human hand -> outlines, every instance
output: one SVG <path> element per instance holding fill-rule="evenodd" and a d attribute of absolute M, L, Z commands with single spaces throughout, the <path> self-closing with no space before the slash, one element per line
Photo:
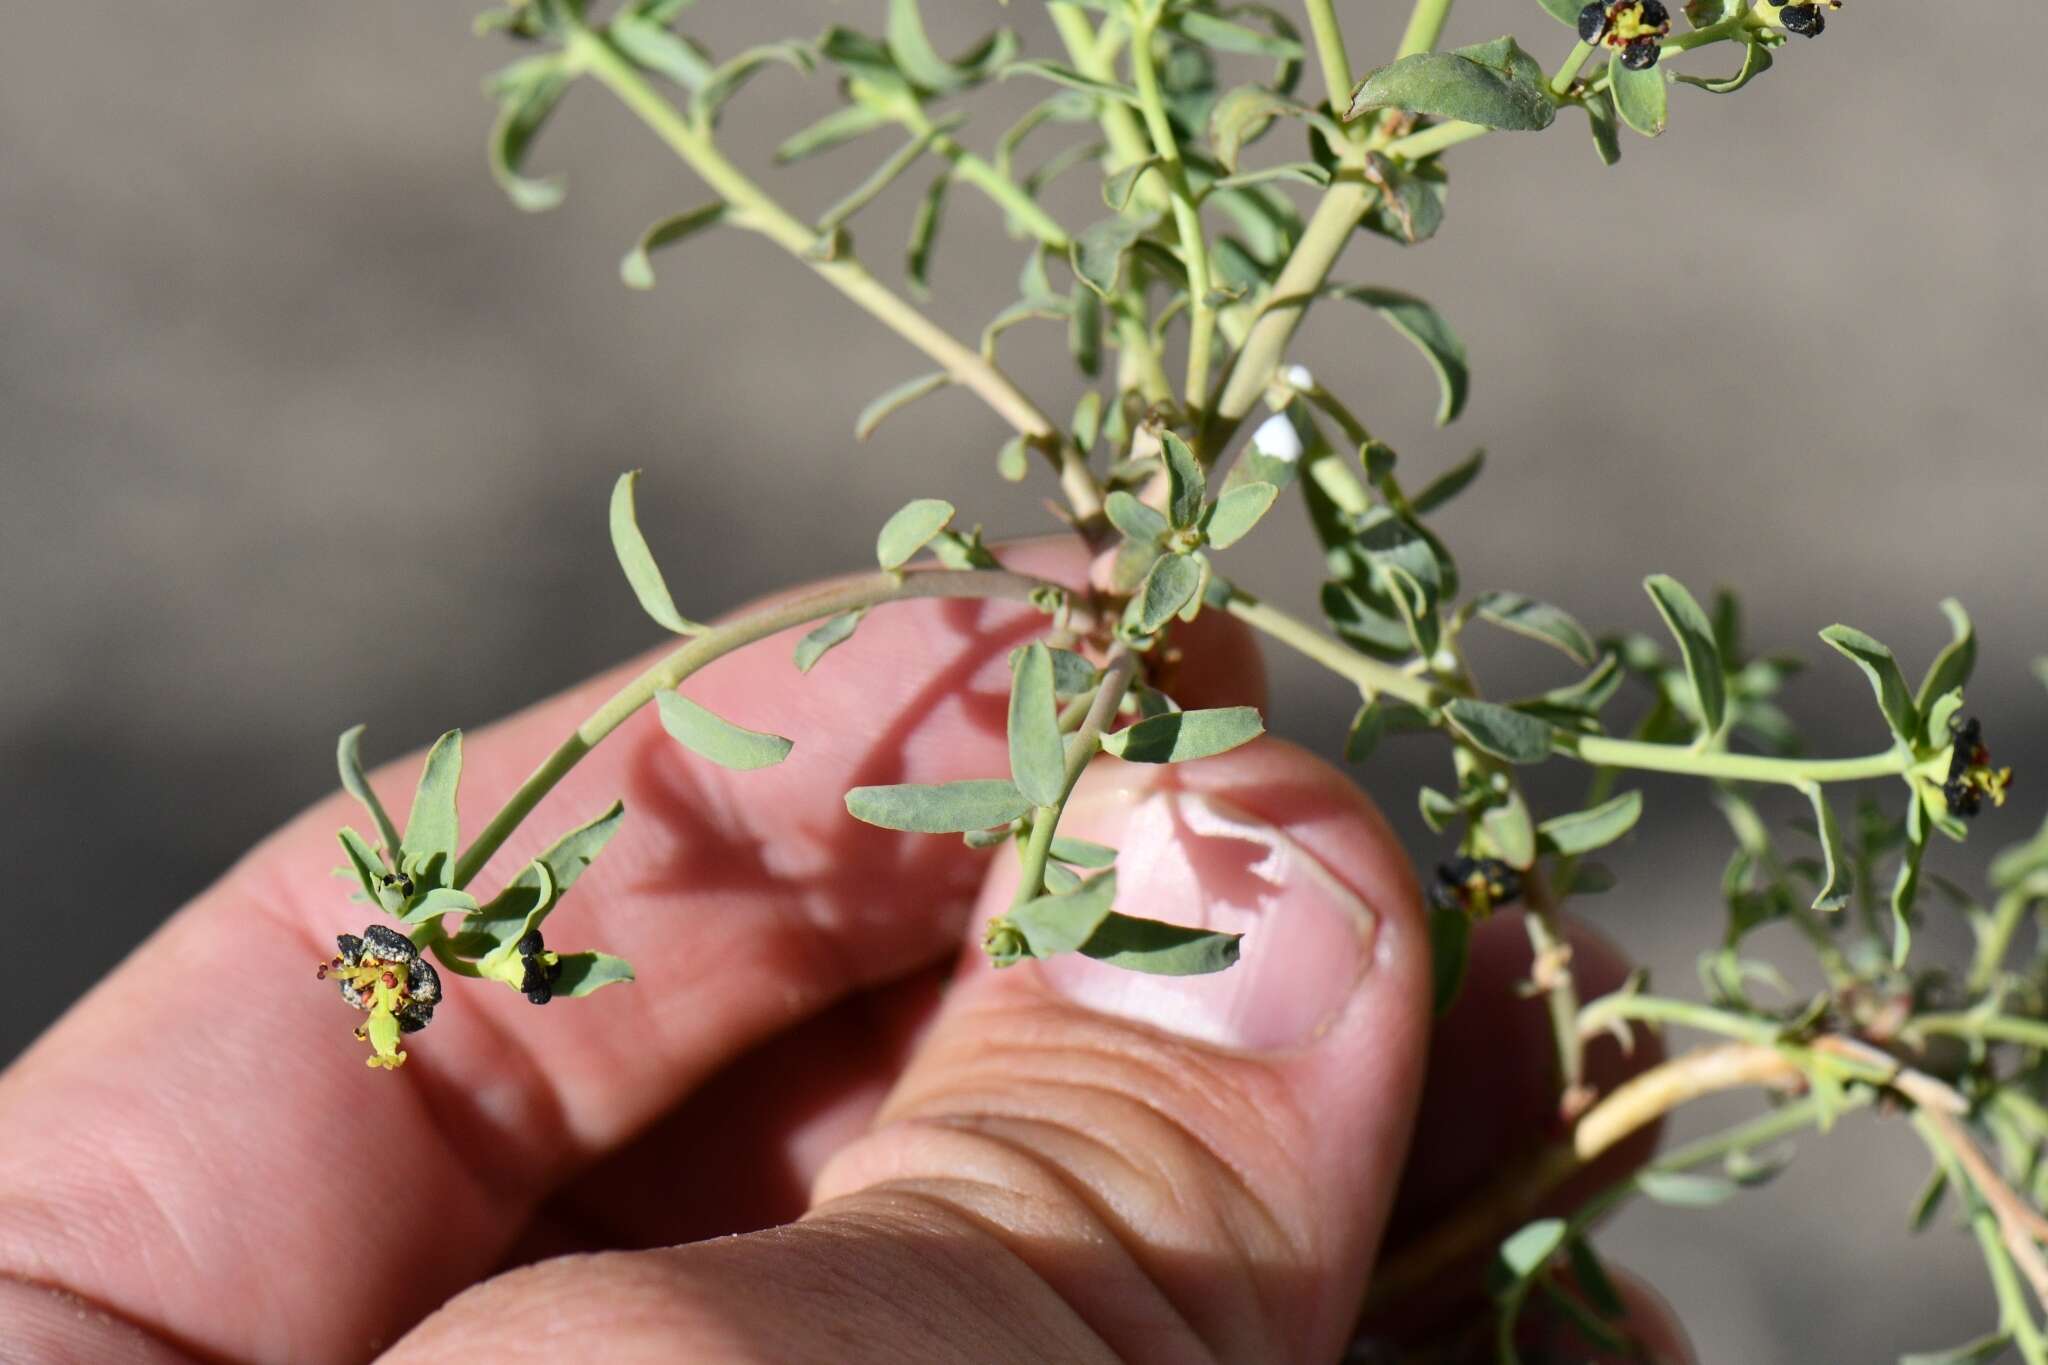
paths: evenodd
<path fill-rule="evenodd" d="M 799 738 L 785 765 L 739 776 L 700 763 L 643 715 L 577 769 L 550 798 L 568 821 L 625 796 L 629 823 L 563 912 L 603 921 L 598 939 L 640 964 L 641 982 L 545 1009 L 459 981 L 396 1075 L 366 1073 L 348 1012 L 312 971 L 367 916 L 326 879 L 342 797 L 307 811 L 171 920 L 0 1078 L 0 1356 L 10 1360 L 355 1360 L 395 1343 L 392 1359 L 812 1360 L 1327 1361 L 1342 1356 L 1382 1241 L 1407 1237 L 1551 1131 L 1541 1017 L 1511 999 L 1527 953 L 1511 915 L 1477 937 L 1472 990 L 1439 1036 L 1456 1063 L 1429 1069 L 1429 958 L 1414 878 L 1379 815 L 1339 772 L 1276 740 L 1133 780 L 1131 765 L 1090 773 L 1062 830 L 1120 848 L 1120 907 L 1245 931 L 1242 962 L 1217 978 L 1142 978 L 1075 957 L 998 972 L 956 946 L 1006 901 L 1014 866 L 949 842 L 881 832 L 847 818 L 838 795 L 853 784 L 937 780 L 1002 768 L 1006 651 L 1040 623 L 1015 607 L 932 601 L 880 613 L 824 664 L 833 686 L 807 686 L 772 645 L 693 678 L 692 694 L 742 724 L 771 716 Z M 472 826 L 617 679 L 599 679 L 470 738 L 462 799 Z M 1255 648 L 1228 620 L 1202 618 L 1204 669 L 1166 682 L 1186 705 L 1262 701 Z M 1661 1359 L 1685 1358 L 1669 1323 L 1632 1290 L 1640 1336 Z M 1028 545 L 1009 556 L 1020 568 L 1073 580 L 1082 572 L 1067 550 Z M 1621 974 L 1610 952 L 1581 939 L 1578 969 L 1594 987 Z M 504 848 L 484 883 L 539 851 L 538 834 Z"/>

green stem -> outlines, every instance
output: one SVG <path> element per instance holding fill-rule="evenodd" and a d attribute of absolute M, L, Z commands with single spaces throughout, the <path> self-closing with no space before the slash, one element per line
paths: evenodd
<path fill-rule="evenodd" d="M 1661 997 L 1614 993 L 1591 1002 L 1578 1014 L 1577 1031 L 1582 1038 L 1590 1038 L 1620 1019 L 1678 1026 L 1764 1046 L 1776 1045 L 1780 1031 L 1776 1025 L 1694 1002 Z"/>
<path fill-rule="evenodd" d="M 1982 1198 L 1972 1201 L 1969 1214 L 1971 1228 L 1985 1262 L 1999 1311 L 1999 1327 L 2011 1336 L 2026 1365 L 2048 1365 L 2048 1340 L 2044 1340 L 2006 1243 L 2005 1232 L 1995 1211 Z M 1941 1126 L 1927 1114 L 1916 1110 L 1910 1120 L 1951 1184 L 1959 1190 L 1973 1188 L 1962 1158 Z"/>
<path fill-rule="evenodd" d="M 1416 0 L 1396 54 L 1396 60 L 1432 50 L 1440 39 L 1452 5 L 1452 0 Z"/>
<path fill-rule="evenodd" d="M 1432 707 L 1442 703 L 1444 694 L 1430 681 L 1404 673 L 1399 667 L 1360 655 L 1321 631 L 1219 578 L 1214 585 L 1226 595 L 1224 609 L 1276 640 L 1355 683 L 1368 698 L 1388 694 L 1419 707 Z"/>
<path fill-rule="evenodd" d="M 1077 515 L 1085 519 L 1101 511 L 1101 490 L 1077 452 L 1068 451 L 1057 426 L 1003 373 L 973 349 L 961 343 L 884 285 L 854 259 L 821 257 L 816 230 L 789 212 L 751 181 L 719 151 L 709 133 L 688 120 L 600 35 L 580 27 L 571 30 L 565 46 L 572 65 L 594 76 L 735 210 L 739 221 L 785 248 L 850 299 L 935 361 L 956 382 L 974 392 L 1018 431 L 1050 448 L 1061 448 L 1060 471 L 1062 486 Z"/>
<path fill-rule="evenodd" d="M 467 885 L 546 794 L 592 749 L 660 691 L 671 689 L 706 665 L 742 647 L 795 626 L 886 603 L 925 598 L 991 598 L 1027 602 L 1036 593 L 1058 586 L 1023 574 L 997 570 L 916 570 L 898 574 L 881 573 L 848 580 L 772 605 L 691 638 L 623 686 L 576 728 L 530 775 L 457 860 L 450 882 L 458 888 Z"/>
<path fill-rule="evenodd" d="M 949 135 L 940 134 L 931 141 L 932 151 L 950 161 L 960 179 L 982 191 L 1043 244 L 1064 252 L 1070 241 L 1069 234 L 1038 202 L 986 160 L 966 149 Z"/>
<path fill-rule="evenodd" d="M 1797 786 L 1810 783 L 1847 782 L 1906 775 L 1915 761 L 1910 753 L 1896 749 L 1860 757 L 1833 760 L 1767 757 L 1701 749 L 1687 745 L 1656 744 L 1643 741 L 1560 733 L 1558 750 L 1593 765 Z"/>
<path fill-rule="evenodd" d="M 1968 990 L 1975 995 L 1988 990 L 1995 981 L 2009 952 L 2011 941 L 2033 900 L 2026 886 L 2006 890 L 1995 905 L 1991 921 L 1979 942 L 1967 983 Z"/>
<path fill-rule="evenodd" d="M 1979 1015 L 1972 1013 L 1947 1013 L 1916 1016 L 1904 1030 L 1907 1036 L 1944 1035 L 1979 1039 L 1988 1042 L 2009 1042 L 2048 1052 L 2048 1022 L 2005 1015 Z"/>
<path fill-rule="evenodd" d="M 1336 16 L 1333 0 L 1306 0 L 1306 7 L 1330 105 L 1333 111 L 1340 112 L 1348 100 L 1354 81 L 1340 22 Z M 1363 128 L 1356 128 L 1353 135 L 1362 136 Z"/>
<path fill-rule="evenodd" d="M 1452 121 L 1430 127 L 1389 142 L 1383 150 L 1389 155 L 1413 163 L 1451 147 L 1484 135 L 1493 130 L 1482 125 L 1459 121 Z"/>
<path fill-rule="evenodd" d="M 1152 52 L 1154 29 L 1149 22 L 1134 22 L 1131 43 L 1131 68 L 1144 120 L 1168 183 L 1172 210 L 1188 280 L 1189 335 L 1184 397 L 1190 411 L 1206 401 L 1215 328 L 1215 310 L 1210 300 L 1212 288 L 1206 240 L 1174 130 L 1167 113 Z"/>
<path fill-rule="evenodd" d="M 1589 1097 L 1584 1089 L 1584 1036 L 1580 1027 L 1580 1007 L 1573 973 L 1564 956 L 1568 951 L 1560 916 L 1537 867 L 1532 867 L 1525 875 L 1525 927 L 1536 965 L 1551 959 L 1547 969 L 1549 980 L 1544 989 L 1565 1113 L 1575 1117 Z"/>
<path fill-rule="evenodd" d="M 1057 803 L 1036 807 L 1032 819 L 1031 834 L 1022 851 L 1022 868 L 1013 908 L 1044 893 L 1044 874 L 1057 826 L 1071 792 L 1101 746 L 1102 735 L 1115 716 L 1137 673 L 1138 659 L 1130 650 L 1118 647 L 1105 664 L 1103 676 L 1083 720 L 1067 744 L 1063 782 Z"/>
<path fill-rule="evenodd" d="M 1594 51 L 1593 45 L 1580 40 L 1573 48 L 1550 80 L 1549 88 L 1553 96 L 1563 97 Z"/>

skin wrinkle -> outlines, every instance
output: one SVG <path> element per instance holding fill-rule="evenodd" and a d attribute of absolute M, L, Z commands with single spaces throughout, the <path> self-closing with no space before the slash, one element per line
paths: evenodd
<path fill-rule="evenodd" d="M 94 1314 L 106 1325 L 129 1339 L 123 1343 L 106 1343 L 120 1354 L 103 1357 L 132 1363 L 137 1359 L 121 1346 L 138 1345 L 152 1350 L 163 1365 L 182 1365 L 219 1359 L 177 1342 L 162 1332 L 132 1319 L 105 1303 L 67 1287 L 45 1282 L 0 1269 L 0 1285 L 26 1291 L 60 1307 L 64 1313 L 75 1315 L 82 1311 Z"/>

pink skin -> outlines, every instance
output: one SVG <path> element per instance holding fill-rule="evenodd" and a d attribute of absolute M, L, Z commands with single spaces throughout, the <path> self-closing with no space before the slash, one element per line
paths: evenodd
<path fill-rule="evenodd" d="M 460 980 L 399 1073 L 369 1073 L 348 1011 L 303 972 L 364 917 L 331 879 L 334 828 L 365 818 L 340 796 L 299 816 L 160 930 L 0 1078 L 0 1355 L 44 1358 L 353 1360 L 371 1354 L 500 1268 L 566 1249 L 648 1246 L 774 1225 L 803 1212 L 812 1184 L 842 1198 L 805 1236 L 855 1228 L 863 1267 L 909 1255 L 904 1272 L 941 1318 L 960 1304 L 915 1253 L 931 1232 L 874 1231 L 901 1212 L 874 1204 L 893 1170 L 929 1177 L 960 1154 L 900 1136 L 920 1104 L 963 1095 L 951 1056 L 978 1036 L 963 1020 L 1036 1021 L 1080 1045 L 1077 1018 L 1130 1059 L 1153 1047 L 1144 1028 L 1078 1012 L 1031 973 L 971 970 L 935 1024 L 936 983 L 964 937 L 990 861 L 951 840 L 892 835 L 854 824 L 839 802 L 846 786 L 1002 772 L 1004 655 L 1043 619 L 1011 606 L 934 602 L 878 611 L 806 681 L 788 664 L 789 639 L 762 644 L 692 679 L 689 694 L 738 722 L 795 736 L 791 760 L 765 772 L 731 775 L 687 756 L 643 713 L 575 771 L 478 881 L 487 892 L 559 832 L 624 797 L 628 824 L 549 926 L 550 945 L 605 947 L 637 962 L 642 981 L 537 1011 L 511 991 Z M 1342 1338 L 1340 1304 L 1362 1284 L 1404 1154 L 1426 1042 L 1410 876 L 1376 818 L 1341 777 L 1284 745 L 1264 744 L 1173 776 L 1279 827 L 1390 924 L 1375 986 L 1341 1009 L 1325 1030 L 1370 1029 L 1383 1039 L 1370 1066 L 1336 1066 L 1323 1042 L 1297 1061 L 1218 1063 L 1284 1095 L 1308 1081 L 1270 1078 L 1297 1066 L 1342 1103 L 1338 1120 L 1309 1126 L 1301 1140 L 1350 1214 L 1289 1228 L 1288 1246 L 1309 1249 L 1294 1293 L 1316 1306 L 1287 1345 L 1313 1359 Z M 624 668 L 468 737 L 462 817 L 472 832 L 555 741 L 631 672 Z M 1017 1274 L 1024 1318 L 1047 1331 L 1115 1332 L 1081 1311 L 1088 1290 L 1057 1257 L 1018 1272 L 1012 1227 L 1000 1255 L 974 1242 L 960 1257 L 997 1256 L 991 1276 Z M 1174 683 L 1187 704 L 1263 701 L 1256 649 L 1231 623 L 1205 618 L 1188 643 L 1205 665 Z M 658 1279 L 672 1302 L 693 1302 L 653 1263 L 623 1257 L 523 1273 L 576 1276 L 575 1302 L 605 1317 Z M 228 941 L 248 971 L 231 1015 L 209 1020 L 160 986 L 167 974 L 201 973 Z M 690 1249 L 685 1284 L 772 1284 L 746 1257 L 782 1254 L 744 1239 Z M 394 1255 L 366 1255 L 360 1226 L 332 1214 L 337 1194 L 373 1183 L 380 1207 L 406 1210 Z M 420 1344 L 476 1352 L 494 1328 L 462 1310 L 491 1300 L 488 1286 L 427 1323 Z M 1030 544 L 1007 553 L 1015 567 L 1076 580 L 1086 568 L 1064 548 Z M 418 772 L 418 754 L 377 775 L 381 791 L 402 795 Z M 898 1137 L 862 1135 L 890 1091 Z M 1177 1301 L 1172 1266 L 1152 1265 L 1153 1278 Z M 1270 1197 L 1287 1205 L 1285 1172 L 1271 1173 Z M 707 1348 L 729 1324 L 696 1322 Z"/>

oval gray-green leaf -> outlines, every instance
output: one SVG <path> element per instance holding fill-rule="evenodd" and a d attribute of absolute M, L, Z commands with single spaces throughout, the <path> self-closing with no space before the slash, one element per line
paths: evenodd
<path fill-rule="evenodd" d="M 1542 851 L 1568 856 L 1585 853 L 1608 845 L 1625 835 L 1639 820 L 1642 808 L 1642 797 L 1640 791 L 1630 791 L 1594 807 L 1543 821 L 1536 827 Z"/>
<path fill-rule="evenodd" d="M 1117 850 L 1103 845 L 1064 836 L 1055 836 L 1050 845 L 1050 856 L 1060 862 L 1091 869 L 1102 869 L 1110 867 L 1114 862 Z"/>
<path fill-rule="evenodd" d="M 1678 74 L 1675 79 L 1717 94 L 1733 93 L 1770 68 L 1773 60 L 1768 48 L 1762 42 L 1750 42 L 1745 46 L 1743 63 L 1738 72 L 1729 77 L 1711 78 Z"/>
<path fill-rule="evenodd" d="M 1125 258 L 1143 229 L 1143 225 L 1128 219 L 1117 217 L 1095 223 L 1078 234 L 1069 245 L 1069 262 L 1079 280 L 1101 298 L 1110 298 L 1117 292 Z"/>
<path fill-rule="evenodd" d="M 1724 1202 L 1735 1194 L 1738 1188 L 1734 1182 L 1723 1177 L 1685 1172 L 1651 1170 L 1639 1171 L 1635 1184 L 1642 1193 L 1657 1202 L 1678 1207 L 1710 1207 Z"/>
<path fill-rule="evenodd" d="M 1039 896 L 1010 911 L 1006 917 L 1024 936 L 1033 956 L 1043 958 L 1080 949 L 1094 935 L 1111 912 L 1116 887 L 1116 874 L 1110 870 L 1082 883 L 1078 888 L 1066 894 Z"/>
<path fill-rule="evenodd" d="M 865 608 L 839 614 L 828 619 L 811 630 L 798 642 L 794 652 L 794 664 L 801 673 L 808 673 L 827 652 L 851 637 L 865 614 Z"/>
<path fill-rule="evenodd" d="M 920 833 L 962 833 L 1004 825 L 1028 813 L 1033 805 L 1010 780 L 978 779 L 931 785 L 909 784 L 853 788 L 844 798 L 849 811 L 856 819 L 885 828 Z"/>
<path fill-rule="evenodd" d="M 1110 912 L 1080 950 L 1084 955 L 1125 969 L 1156 975 L 1202 975 L 1224 970 L 1238 961 L 1241 935 L 1216 932 Z"/>
<path fill-rule="evenodd" d="M 456 805 L 462 759 L 460 729 L 443 733 L 430 749 L 414 797 L 402 842 L 403 853 L 410 859 L 425 861 L 437 853 L 452 861 L 458 846 L 459 834 Z"/>
<path fill-rule="evenodd" d="M 1515 593 L 1489 592 L 1478 597 L 1475 608 L 1479 617 L 1497 626 L 1556 647 L 1581 666 L 1591 667 L 1599 655 L 1590 636 L 1575 618 L 1558 607 Z"/>
<path fill-rule="evenodd" d="M 945 371 L 936 371 L 915 377 L 892 387 L 866 405 L 856 419 L 855 430 L 856 440 L 866 441 L 885 419 L 903 407 L 948 385 L 952 380 Z"/>
<path fill-rule="evenodd" d="M 677 610 L 664 578 L 638 525 L 635 501 L 636 486 L 640 471 L 634 470 L 622 475 L 615 485 L 609 510 L 609 529 L 616 557 L 643 610 L 658 624 L 675 633 L 689 635 L 702 633 L 707 627 L 681 615 Z"/>
<path fill-rule="evenodd" d="M 1157 510 L 1144 503 L 1125 490 L 1111 491 L 1105 500 L 1105 512 L 1112 525 L 1130 541 L 1145 545 L 1156 544 L 1169 530 L 1168 522 Z"/>
<path fill-rule="evenodd" d="M 1010 63 L 999 72 L 999 79 L 1005 80 L 1018 75 L 1028 75 L 1076 90 L 1140 108 L 1142 103 L 1136 90 L 1131 87 L 1090 77 L 1070 68 L 1051 62 L 1031 60 Z"/>
<path fill-rule="evenodd" d="M 1355 118 L 1381 109 L 1393 108 L 1505 130 L 1537 131 L 1554 121 L 1556 107 L 1549 93 L 1540 66 L 1509 37 L 1455 51 L 1415 54 L 1369 72 L 1353 90 L 1346 118 Z"/>
<path fill-rule="evenodd" d="M 1459 415 L 1469 394 L 1470 372 L 1464 345 L 1439 312 L 1420 298 L 1394 290 L 1366 286 L 1345 285 L 1328 288 L 1327 293 L 1367 305 L 1416 345 L 1437 375 L 1441 392 L 1436 422 L 1445 426 Z"/>
<path fill-rule="evenodd" d="M 579 952 L 559 955 L 560 973 L 553 982 L 553 994 L 558 997 L 581 998 L 607 985 L 635 980 L 633 971 L 626 959 L 599 952 Z"/>
<path fill-rule="evenodd" d="M 637 290 L 651 290 L 656 283 L 650 258 L 652 252 L 678 243 L 698 232 L 722 222 L 727 214 L 727 205 L 721 201 L 703 206 L 656 222 L 645 231 L 634 247 L 620 261 L 620 274 L 623 284 Z"/>
<path fill-rule="evenodd" d="M 1059 727 L 1053 667 L 1048 648 L 1041 642 L 1035 642 L 1018 652 L 1013 663 L 1013 679 L 1009 701 L 1007 733 L 1012 776 L 1018 790 L 1036 806 L 1057 806 L 1065 793 L 1065 750 Z"/>
<path fill-rule="evenodd" d="M 1208 543 L 1218 549 L 1228 548 L 1244 537 L 1271 508 L 1278 495 L 1278 489 L 1270 483 L 1255 481 L 1242 484 L 1225 492 L 1208 511 L 1204 530 Z"/>
<path fill-rule="evenodd" d="M 368 780 L 360 759 L 360 739 L 366 728 L 359 724 L 344 732 L 339 738 L 337 746 L 337 763 L 343 789 L 364 806 L 374 822 L 385 849 L 395 856 L 401 845 L 396 827 Z"/>
<path fill-rule="evenodd" d="M 1613 166 L 1620 160 L 1621 150 L 1618 134 L 1618 117 L 1611 91 L 1602 90 L 1588 94 L 1582 106 L 1588 116 L 1591 134 L 1598 156 L 1603 165 Z"/>
<path fill-rule="evenodd" d="M 925 498 L 910 501 L 886 522 L 877 537 L 877 559 L 884 570 L 895 571 L 914 557 L 946 527 L 956 513 L 954 506 L 943 499 Z"/>
<path fill-rule="evenodd" d="M 1200 563 L 1192 556 L 1173 554 L 1159 556 L 1146 575 L 1138 596 L 1132 600 L 1126 617 L 1141 635 L 1151 635 L 1163 628 L 1193 599 L 1200 585 L 1202 575 Z"/>
<path fill-rule="evenodd" d="M 1554 733 L 1553 727 L 1539 719 L 1497 704 L 1468 698 L 1456 698 L 1446 704 L 1443 713 L 1451 727 L 1483 752 L 1510 763 L 1536 763 L 1550 755 Z"/>
<path fill-rule="evenodd" d="M 1503 1241 L 1496 1254 L 1497 1263 L 1515 1282 L 1525 1279 L 1544 1268 L 1558 1251 L 1562 1249 L 1568 1233 L 1567 1223 L 1557 1218 L 1545 1218 L 1527 1224 Z"/>
<path fill-rule="evenodd" d="M 1206 496 L 1206 477 L 1199 462 L 1186 442 L 1174 432 L 1161 432 L 1163 461 L 1167 470 L 1169 487 L 1167 511 L 1168 520 L 1175 529 L 1190 529 L 1198 523 Z"/>
<path fill-rule="evenodd" d="M 565 190 L 560 177 L 532 178 L 521 173 L 530 146 L 572 82 L 553 58 L 545 58 L 519 64 L 494 78 L 501 97 L 500 113 L 491 137 L 489 162 L 495 180 L 518 208 L 531 213 L 551 209 L 560 203 Z"/>
<path fill-rule="evenodd" d="M 1645 579 L 1645 588 L 1678 643 L 1693 690 L 1705 737 L 1718 735 L 1726 718 L 1725 666 L 1716 645 L 1712 624 L 1691 593 L 1675 579 L 1661 573 Z"/>
<path fill-rule="evenodd" d="M 1915 743 L 1919 732 L 1919 720 L 1914 702 L 1894 656 L 1888 647 L 1862 632 L 1844 625 L 1834 625 L 1820 631 L 1821 638 L 1833 648 L 1856 663 L 1870 681 L 1887 724 L 1898 739 L 1908 744 Z"/>
<path fill-rule="evenodd" d="M 1612 74 L 1612 91 L 1617 111 L 1622 121 L 1636 131 L 1648 137 L 1658 136 L 1666 129 L 1668 118 L 1668 86 L 1662 64 L 1639 70 L 1627 68 L 1618 59 L 1610 62 L 1609 69 Z"/>
<path fill-rule="evenodd" d="M 1148 718 L 1102 737 L 1103 751 L 1129 762 L 1168 763 L 1198 760 L 1231 750 L 1263 734 L 1263 722 L 1255 707 L 1232 707 L 1177 712 Z"/>
<path fill-rule="evenodd" d="M 1923 738 L 1930 744 L 1946 738 L 1931 729 L 1933 708 L 1938 700 L 1967 683 L 1974 669 L 1976 647 L 1972 622 L 1960 602 L 1950 597 L 1940 604 L 1951 625 L 1952 637 L 1930 667 L 1916 696 L 1916 709 L 1931 726 Z"/>
<path fill-rule="evenodd" d="M 790 739 L 737 726 L 673 690 L 663 690 L 656 695 L 661 722 L 669 734 L 695 753 L 729 769 L 747 771 L 775 765 L 787 757 L 793 746 Z"/>

